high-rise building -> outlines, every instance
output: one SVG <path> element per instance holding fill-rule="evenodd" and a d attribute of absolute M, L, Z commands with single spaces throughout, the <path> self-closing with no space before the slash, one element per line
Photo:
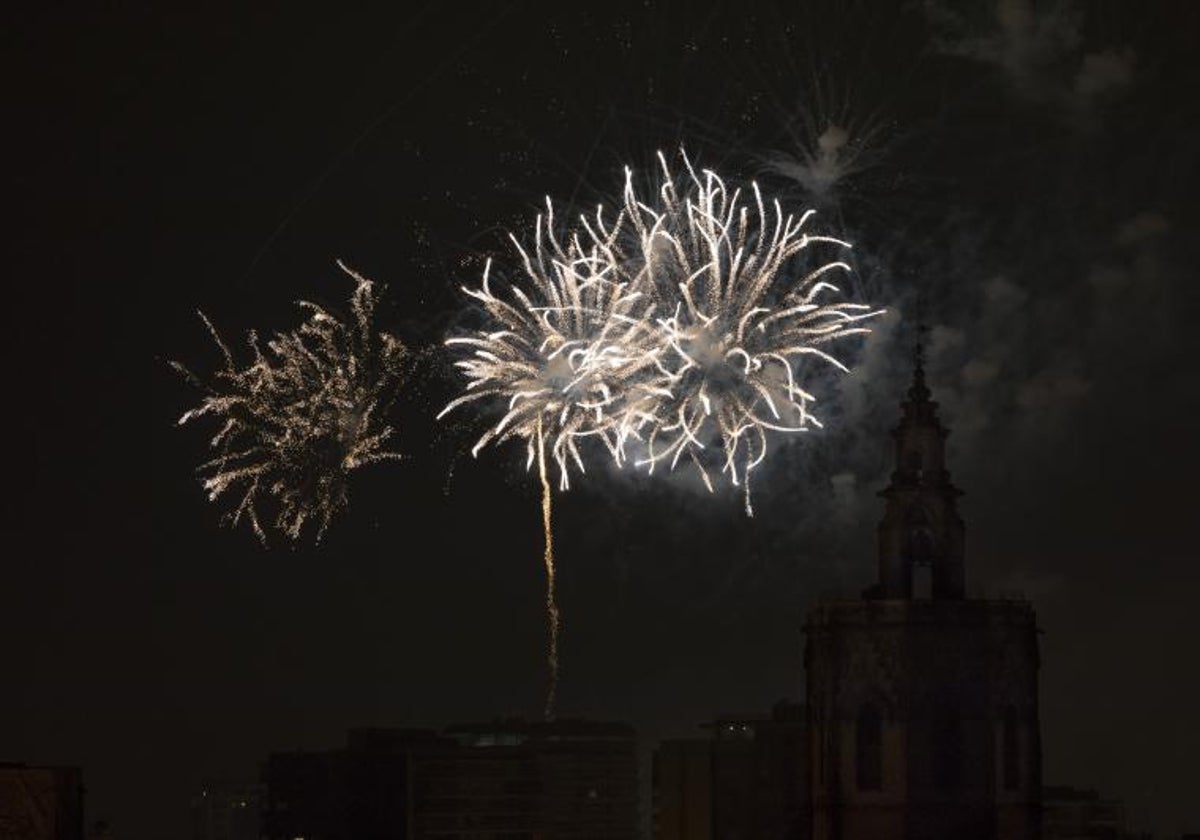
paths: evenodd
<path fill-rule="evenodd" d="M 708 738 L 664 741 L 654 753 L 654 835 L 657 840 L 788 840 L 806 838 L 810 816 L 805 711 L 802 705 L 780 702 L 769 716 L 722 716 L 707 726 L 712 735 Z"/>
<path fill-rule="evenodd" d="M 652 828 L 654 840 L 713 840 L 713 746 L 710 738 L 667 739 L 659 743 L 653 757 L 652 782 Z"/>
<path fill-rule="evenodd" d="M 1117 800 L 1102 798 L 1096 790 L 1083 790 L 1065 786 L 1046 786 L 1042 792 L 1043 824 L 1042 840 L 1123 840 L 1127 837 L 1123 804 Z"/>
<path fill-rule="evenodd" d="M 84 840 L 84 818 L 82 772 L 78 767 L 50 767 L 0 762 L 0 837 L 4 840 Z"/>
<path fill-rule="evenodd" d="M 625 724 L 564 720 L 539 724 L 513 720 L 451 727 L 440 734 L 427 730 L 353 730 L 344 750 L 272 754 L 263 767 L 265 787 L 264 836 L 270 840 L 425 840 L 431 838 L 466 840 L 633 840 L 637 832 L 637 757 L 634 730 Z"/>
<path fill-rule="evenodd" d="M 951 483 L 944 459 L 947 434 L 927 387 L 918 346 L 914 375 L 899 425 L 894 430 L 895 469 L 884 491 L 885 514 L 878 528 L 879 581 L 860 597 L 824 601 L 811 610 L 805 629 L 814 840 L 946 840 L 962 838 L 1038 838 L 1040 829 L 1041 757 L 1038 706 L 1038 631 L 1032 606 L 1027 601 L 966 598 L 964 526 L 956 508 L 960 491 Z"/>
<path fill-rule="evenodd" d="M 351 729 L 345 749 L 316 752 L 302 751 L 272 754 L 261 769 L 266 795 L 263 810 L 263 836 L 269 840 L 402 840 L 419 835 L 411 834 L 411 792 L 414 755 L 442 741 L 434 731 L 415 729 Z"/>
<path fill-rule="evenodd" d="M 454 744 L 426 751 L 418 758 L 413 798 L 415 837 L 492 840 L 588 838 L 592 840 L 635 840 L 637 819 L 637 757 L 634 730 L 626 724 L 570 720 L 542 723 L 507 721 L 451 727 L 444 733 Z"/>

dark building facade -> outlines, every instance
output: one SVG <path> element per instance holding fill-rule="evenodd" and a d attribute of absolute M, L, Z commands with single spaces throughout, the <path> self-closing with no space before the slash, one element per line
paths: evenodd
<path fill-rule="evenodd" d="M 915 372 L 894 437 L 896 467 L 885 491 L 885 514 L 878 528 L 879 580 L 859 598 L 825 601 L 814 608 L 807 619 L 805 660 L 810 739 L 812 835 L 815 840 L 938 840 L 954 838 L 1036 838 L 1040 836 L 1041 752 L 1038 707 L 1038 635 L 1032 605 L 1022 600 L 991 600 L 966 598 L 964 525 L 956 509 L 960 491 L 951 483 L 944 459 L 946 435 L 925 382 L 918 348 Z"/>
<path fill-rule="evenodd" d="M 4 840 L 84 840 L 84 813 L 82 771 L 76 767 L 46 767 L 7 763 L 0 763 L 0 837 Z"/>
<path fill-rule="evenodd" d="M 453 727 L 443 733 L 454 743 L 425 753 L 418 760 L 413 797 L 416 837 L 462 840 L 555 839 L 635 840 L 637 823 L 637 754 L 634 730 L 626 724 L 563 720 L 546 723 L 511 721 Z"/>
<path fill-rule="evenodd" d="M 443 742 L 434 731 L 414 729 L 358 729 L 349 731 L 346 749 L 318 752 L 273 753 L 263 766 L 262 779 L 266 794 L 262 812 L 263 836 L 269 840 L 403 840 L 420 835 L 412 834 L 411 790 L 414 764 L 419 754 Z"/>
<path fill-rule="evenodd" d="M 263 814 L 264 837 L 274 840 L 400 840 L 438 838 L 445 840 L 633 840 L 637 832 L 637 757 L 634 730 L 625 724 L 565 720 L 546 723 L 507 721 L 451 727 L 440 734 L 427 730 L 353 730 L 345 750 L 285 753 L 271 755 L 263 769 L 266 798 Z"/>
<path fill-rule="evenodd" d="M 713 751 L 711 739 L 690 738 L 665 740 L 659 743 L 653 757 L 652 782 L 652 828 L 654 840 L 713 840 Z"/>
<path fill-rule="evenodd" d="M 263 786 L 259 783 L 228 780 L 210 780 L 204 783 L 199 793 L 193 797 L 191 804 L 192 840 L 259 840 L 261 833 L 261 814 Z"/>
<path fill-rule="evenodd" d="M 654 834 L 657 840 L 806 840 L 810 818 L 806 714 L 802 705 L 780 702 L 769 717 L 722 717 L 709 724 L 711 738 L 664 741 L 654 755 Z"/>
<path fill-rule="evenodd" d="M 1124 807 L 1119 800 L 1102 798 L 1096 790 L 1083 790 L 1065 786 L 1048 786 L 1043 789 L 1043 840 L 1125 840 L 1128 836 L 1126 829 Z"/>

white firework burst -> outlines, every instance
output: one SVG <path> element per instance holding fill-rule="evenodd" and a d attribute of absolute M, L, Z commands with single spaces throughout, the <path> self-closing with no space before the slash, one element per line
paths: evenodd
<path fill-rule="evenodd" d="M 439 417 L 465 404 L 496 404 L 498 418 L 475 443 L 473 455 L 490 443 L 524 439 L 529 469 L 536 463 L 541 482 L 550 676 L 545 712 L 553 716 L 558 676 L 558 640 L 562 621 L 556 598 L 551 486 L 547 474 L 546 445 L 558 466 L 560 489 L 568 488 L 570 467 L 586 468 L 579 444 L 590 437 L 602 441 L 618 466 L 627 460 L 626 449 L 638 449 L 634 462 L 652 471 L 660 462 L 675 467 L 683 457 L 695 464 L 711 490 L 709 471 L 714 465 L 745 489 L 746 509 L 750 514 L 749 474 L 766 457 L 768 432 L 798 432 L 818 424 L 808 408 L 815 398 L 802 387 L 809 361 L 846 367 L 824 348 L 838 338 L 867 331 L 857 323 L 875 314 L 864 304 L 822 301 L 838 290 L 823 277 L 850 267 L 839 260 L 804 269 L 799 256 L 814 244 L 849 248 L 848 243 L 806 232 L 811 211 L 798 218 L 784 214 L 777 201 L 769 212 L 756 185 L 753 210 L 712 171 L 698 175 L 684 156 L 689 178 L 680 192 L 661 153 L 662 181 L 654 204 L 639 199 L 627 169 L 623 208 L 609 224 L 602 205 L 561 238 L 556 231 L 552 201 L 536 222 L 532 252 L 511 236 L 523 264 L 522 282 L 493 291 L 489 259 L 480 288 L 463 290 L 482 305 L 483 325 L 471 334 L 452 337 L 446 343 L 465 355 L 455 363 L 467 379 L 464 392 L 445 407 Z"/>
<path fill-rule="evenodd" d="M 768 432 L 795 433 L 820 424 L 809 408 L 816 398 L 803 386 L 815 363 L 848 370 L 828 349 L 832 341 L 869 331 L 861 322 L 880 313 L 868 305 L 829 298 L 839 292 L 829 279 L 851 268 L 845 261 L 806 259 L 812 246 L 850 249 L 849 242 L 808 232 L 812 209 L 797 217 L 784 212 L 777 199 L 768 206 L 757 185 L 752 183 L 750 204 L 711 170 L 697 173 L 684 155 L 687 175 L 680 189 L 661 153 L 662 182 L 654 204 L 639 200 L 627 170 L 624 213 L 635 236 L 626 261 L 636 264 L 645 292 L 655 303 L 652 376 L 628 383 L 622 425 L 622 447 L 632 438 L 644 443 L 644 453 L 635 461 L 651 469 L 663 462 L 673 468 L 684 458 L 695 464 L 711 490 L 710 468 L 717 467 L 736 486 L 745 486 L 747 511 L 751 513 L 748 475 L 767 455 Z"/>
<path fill-rule="evenodd" d="M 547 445 L 558 467 L 560 489 L 567 489 L 572 464 L 582 473 L 586 468 L 579 446 L 582 439 L 593 438 L 604 443 L 611 456 L 621 461 L 617 423 L 625 389 L 651 361 L 643 352 L 653 327 L 646 317 L 650 309 L 636 283 L 624 275 L 617 249 L 625 218 L 621 214 L 609 225 L 599 207 L 593 219 L 581 218 L 579 229 L 566 235 L 564 243 L 556 233 L 553 205 L 548 198 L 546 214 L 537 216 L 532 252 L 510 235 L 522 262 L 525 284 L 511 283 L 502 291 L 494 291 L 489 259 L 479 288 L 462 290 L 482 305 L 486 323 L 472 334 L 449 338 L 445 344 L 465 349 L 469 355 L 455 364 L 467 377 L 466 391 L 443 408 L 439 418 L 457 407 L 482 400 L 498 401 L 505 407 L 497 422 L 479 438 L 472 451 L 475 455 L 486 445 L 516 438 L 526 441 L 527 469 L 537 461 L 539 446 Z"/>
<path fill-rule="evenodd" d="M 569 466 L 585 469 L 578 442 L 589 437 L 600 439 L 619 466 L 629 460 L 652 471 L 661 464 L 694 463 L 710 490 L 714 468 L 744 488 L 751 472 L 767 455 L 769 433 L 799 433 L 821 424 L 810 409 L 816 397 L 804 386 L 817 366 L 849 370 L 831 351 L 834 341 L 869 331 L 862 322 L 880 313 L 867 305 L 841 299 L 832 278 L 851 269 L 844 260 L 816 260 L 816 249 L 849 250 L 850 243 L 807 230 L 815 211 L 790 215 L 752 184 L 746 195 L 707 169 L 698 173 L 684 154 L 686 176 L 677 182 L 660 152 L 661 178 L 651 199 L 640 198 L 627 168 L 623 205 L 610 224 L 602 205 L 561 240 L 556 236 L 552 202 L 537 220 L 532 254 L 513 237 L 524 268 L 525 285 L 511 284 L 504 295 L 492 290 L 489 260 L 481 288 L 463 290 L 482 304 L 487 323 L 473 334 L 447 340 L 469 353 L 456 364 L 468 378 L 464 393 L 447 405 L 440 416 L 466 403 L 497 400 L 505 407 L 498 421 L 483 434 L 473 450 L 516 437 L 526 441 L 528 467 L 537 462 L 538 447 L 547 442 L 560 470 L 560 488 L 567 489 Z"/>

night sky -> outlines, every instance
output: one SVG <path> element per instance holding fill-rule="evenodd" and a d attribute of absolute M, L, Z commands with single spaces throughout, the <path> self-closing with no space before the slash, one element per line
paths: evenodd
<path fill-rule="evenodd" d="M 540 713 L 545 678 L 539 498 L 519 445 L 468 455 L 487 418 L 432 419 L 459 384 L 441 352 L 430 352 L 394 414 L 407 460 L 355 473 L 350 506 L 320 544 L 259 546 L 248 529 L 222 529 L 193 472 L 206 453 L 204 432 L 174 422 L 197 398 L 166 361 L 212 371 L 221 360 L 195 311 L 201 308 L 239 350 L 249 328 L 268 333 L 300 323 L 299 297 L 343 308 L 353 286 L 333 263 L 339 257 L 387 287 L 380 322 L 415 347 L 435 347 L 468 318 L 460 285 L 476 285 L 486 257 L 512 265 L 507 230 L 526 234 L 545 195 L 580 209 L 619 198 L 624 164 L 648 173 L 656 151 L 685 147 L 696 162 L 818 213 L 816 227 L 855 242 L 853 297 L 889 307 L 872 337 L 851 350 L 855 374 L 813 383 L 826 430 L 779 441 L 757 482 L 755 519 L 728 488 L 710 497 L 686 477 L 654 481 L 601 468 L 556 501 L 564 634 L 559 714 L 631 721 L 647 739 L 688 734 L 717 713 L 763 713 L 780 697 L 803 698 L 801 621 L 815 599 L 874 581 L 874 531 L 890 466 L 889 436 L 909 373 L 918 298 L 928 320 L 928 379 L 951 432 L 949 458 L 967 526 L 969 590 L 1025 593 L 1041 622 L 1045 779 L 1126 799 L 1132 825 L 1172 832 L 1200 826 L 1197 518 L 1197 314 L 1200 7 L 1190 3 L 873 3 L 674 3 L 449 5 L 304 11 L 291 4 L 190 12 L 112 3 L 25 10 L 6 27 L 9 326 L 5 333 L 10 460 L 0 612 L 0 759 L 83 766 L 90 820 L 108 819 L 121 840 L 187 836 L 187 802 L 204 777 L 251 777 L 270 750 L 338 746 L 348 726 L 427 725 Z M 797 165 L 832 123 L 848 130 L 857 167 L 817 193 Z"/>

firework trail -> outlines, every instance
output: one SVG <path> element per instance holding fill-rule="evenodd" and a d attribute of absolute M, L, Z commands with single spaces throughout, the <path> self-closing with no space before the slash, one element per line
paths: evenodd
<path fill-rule="evenodd" d="M 316 522 L 318 542 L 335 514 L 347 504 L 348 473 L 367 464 L 403 457 L 387 446 L 395 431 L 383 417 L 410 370 L 411 355 L 398 339 L 374 327 L 376 296 L 374 284 L 338 261 L 338 266 L 357 283 L 350 302 L 353 318 L 345 323 L 317 304 L 301 301 L 298 305 L 309 313 L 306 322 L 291 332 L 277 334 L 263 346 L 255 332 L 249 334 L 252 362 L 241 368 L 208 318 L 200 314 L 223 356 L 225 366 L 206 382 L 176 361 L 170 364 L 206 394 L 199 405 L 180 416 L 179 426 L 210 415 L 222 422 L 209 444 L 218 454 L 197 468 L 210 501 L 216 502 L 230 493 L 236 500 L 222 520 L 234 528 L 245 518 L 265 546 L 264 511 L 272 511 L 265 524 L 293 540 L 299 539 L 307 522 Z"/>
<path fill-rule="evenodd" d="M 489 259 L 480 288 L 462 290 L 482 305 L 485 324 L 470 334 L 446 340 L 466 356 L 455 363 L 467 380 L 464 392 L 444 408 L 438 418 L 461 406 L 478 402 L 502 405 L 498 420 L 475 442 L 473 456 L 489 444 L 517 438 L 525 441 L 527 470 L 536 463 L 542 488 L 550 673 L 545 716 L 553 717 L 558 678 L 559 611 L 556 599 L 552 525 L 552 492 L 546 457 L 547 447 L 559 471 L 559 489 L 568 490 L 571 467 L 586 471 L 581 446 L 589 440 L 602 444 L 618 467 L 629 460 L 651 472 L 661 463 L 673 469 L 683 458 L 695 465 L 711 491 L 714 468 L 745 489 L 746 512 L 751 513 L 749 474 L 766 458 L 768 432 L 799 432 L 820 424 L 808 408 L 815 398 L 801 386 L 814 362 L 848 370 L 825 348 L 837 339 L 869 331 L 859 323 L 880 313 L 863 304 L 823 300 L 839 291 L 825 276 L 850 269 L 846 263 L 800 259 L 811 246 L 850 248 L 849 243 L 805 231 L 813 210 L 794 218 L 773 201 L 770 212 L 757 186 L 753 185 L 753 210 L 711 170 L 698 174 L 684 155 L 688 176 L 679 187 L 660 153 L 662 175 L 656 202 L 639 199 L 627 168 L 623 206 L 609 223 L 602 205 L 563 235 L 556 228 L 552 201 L 536 221 L 531 252 L 510 235 L 523 264 L 524 284 L 510 284 L 505 294 L 492 290 Z"/>
<path fill-rule="evenodd" d="M 532 253 L 510 235 L 522 262 L 527 288 L 512 284 L 504 297 L 491 289 L 491 260 L 486 266 L 481 287 L 462 291 L 482 304 L 487 324 L 472 334 L 448 339 L 446 345 L 463 348 L 469 355 L 456 363 L 468 380 L 464 393 L 444 407 L 439 418 L 458 407 L 481 400 L 500 401 L 507 407 L 499 420 L 481 436 L 471 451 L 474 456 L 486 445 L 520 437 L 526 444 L 528 470 L 536 463 L 541 483 L 549 634 L 548 664 L 550 671 L 545 717 L 553 718 L 558 678 L 558 643 L 561 621 L 556 598 L 552 526 L 552 492 L 546 455 L 547 446 L 559 472 L 559 489 L 568 489 L 572 464 L 582 473 L 585 468 L 579 444 L 589 438 L 604 444 L 612 458 L 621 461 L 617 408 L 624 386 L 652 360 L 632 352 L 644 344 L 643 334 L 650 329 L 642 297 L 618 271 L 615 248 L 622 229 L 622 216 L 607 224 L 601 207 L 593 220 L 581 219 L 582 230 L 560 240 L 556 231 L 553 203 L 548 198 L 546 215 L 536 218 Z"/>
<path fill-rule="evenodd" d="M 549 626 L 549 637 L 548 660 L 552 677 L 547 693 L 543 715 L 548 719 L 553 717 L 556 703 L 558 664 L 558 640 L 560 629 L 560 614 L 556 597 L 556 571 L 553 547 L 552 510 L 552 497 L 551 488 L 547 474 L 544 450 L 544 439 L 539 432 L 538 439 L 538 462 L 539 474 L 542 490 L 542 506 L 544 541 L 544 563 L 547 579 L 546 606 Z"/>

